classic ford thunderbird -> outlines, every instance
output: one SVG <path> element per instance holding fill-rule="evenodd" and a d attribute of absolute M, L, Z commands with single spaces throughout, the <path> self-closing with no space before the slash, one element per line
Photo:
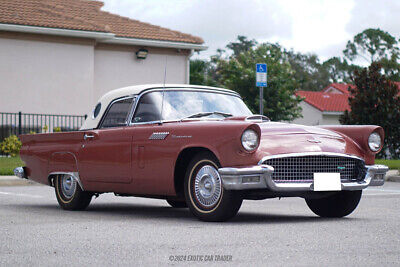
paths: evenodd
<path fill-rule="evenodd" d="M 21 135 L 22 146 L 20 156 L 27 166 L 15 168 L 15 174 L 21 178 L 26 178 L 54 187 L 59 206 L 68 210 L 81 210 L 87 208 L 93 196 L 112 191 L 117 196 L 133 196 L 165 199 L 174 208 L 189 208 L 192 214 L 203 221 L 225 221 L 236 215 L 244 199 L 258 200 L 279 197 L 302 197 L 314 213 L 322 217 L 342 217 L 350 214 L 357 207 L 364 188 L 383 185 L 388 167 L 374 164 L 375 154 L 381 150 L 384 137 L 384 130 L 378 126 L 329 126 L 313 127 L 270 121 L 266 116 L 253 115 L 236 92 L 220 88 L 186 85 L 146 85 L 128 87 L 111 91 L 102 97 L 79 131 L 71 132 L 28 135 Z"/>

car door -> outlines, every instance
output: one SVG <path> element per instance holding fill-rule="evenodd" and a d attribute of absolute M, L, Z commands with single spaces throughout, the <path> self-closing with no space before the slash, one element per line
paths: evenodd
<path fill-rule="evenodd" d="M 126 97 L 115 100 L 110 104 L 101 121 L 98 129 L 84 131 L 82 144 L 78 156 L 78 162 L 79 174 L 82 180 L 89 182 L 120 183 L 130 183 L 132 180 L 131 166 L 132 158 L 132 138 L 131 131 L 127 131 L 127 121 L 132 108 L 133 97 Z"/>
<path fill-rule="evenodd" d="M 139 100 L 135 112 L 132 117 L 132 127 L 129 131 L 134 131 L 132 146 L 132 151 L 134 159 L 132 162 L 132 172 L 136 175 L 133 179 L 134 187 L 134 192 L 140 194 L 165 195 L 174 193 L 174 170 L 176 158 L 176 151 L 178 148 L 171 138 L 172 130 L 170 123 L 161 123 L 162 96 L 162 92 L 153 92 L 142 95 Z"/>

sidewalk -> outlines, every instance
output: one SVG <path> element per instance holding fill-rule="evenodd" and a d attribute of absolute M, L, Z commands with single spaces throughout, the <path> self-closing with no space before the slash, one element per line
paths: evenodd
<path fill-rule="evenodd" d="M 41 185 L 37 183 L 30 180 L 25 179 L 21 179 L 15 176 L 0 176 L 0 186 L 17 186 L 36 185 Z"/>
<path fill-rule="evenodd" d="M 398 170 L 389 170 L 386 176 L 386 180 L 388 181 L 395 182 L 400 182 L 400 174 Z"/>

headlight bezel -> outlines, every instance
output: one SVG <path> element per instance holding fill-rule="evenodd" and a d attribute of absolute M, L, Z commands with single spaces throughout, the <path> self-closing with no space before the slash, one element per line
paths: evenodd
<path fill-rule="evenodd" d="M 375 153 L 379 152 L 382 147 L 382 141 L 383 141 L 381 136 L 378 132 L 374 131 L 368 136 L 367 143 L 370 150 Z M 379 140 L 379 142 L 376 141 Z M 378 138 L 380 139 L 377 139 Z"/>
<path fill-rule="evenodd" d="M 243 148 L 245 152 L 251 153 L 257 150 L 258 147 L 260 143 L 260 138 L 259 134 L 256 130 L 249 128 L 248 128 L 243 131 L 243 132 L 240 139 L 242 147 Z M 251 142 L 250 138 L 255 138 L 254 142 L 249 144 L 249 142 Z"/>

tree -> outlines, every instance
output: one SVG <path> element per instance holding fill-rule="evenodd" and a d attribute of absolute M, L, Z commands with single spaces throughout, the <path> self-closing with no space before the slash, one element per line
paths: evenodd
<path fill-rule="evenodd" d="M 353 41 L 348 41 L 346 48 L 343 52 L 346 58 L 353 61 L 359 58 L 363 59 L 368 63 L 377 62 L 385 58 L 392 58 L 393 56 L 398 58 L 399 53 L 399 49 L 398 44 L 396 38 L 391 35 L 387 32 L 383 31 L 379 29 L 373 29 L 369 28 L 354 36 Z"/>
<path fill-rule="evenodd" d="M 357 66 L 352 64 L 348 64 L 347 60 L 346 59 L 342 59 L 338 57 L 333 57 L 323 62 L 322 66 L 323 70 L 327 73 L 328 77 L 329 83 L 350 83 L 352 74 L 355 70 L 361 68 Z"/>
<path fill-rule="evenodd" d="M 304 54 L 291 50 L 285 52 L 288 58 L 289 63 L 294 71 L 293 77 L 297 82 L 299 90 L 314 91 L 320 91 L 330 83 L 329 78 L 329 74 L 327 70 L 320 64 L 318 56 L 314 54 Z"/>
<path fill-rule="evenodd" d="M 391 80 L 400 82 L 400 64 L 398 59 L 398 55 L 394 55 L 389 59 L 385 58 L 380 60 L 380 62 L 384 71 L 385 75 Z"/>
<path fill-rule="evenodd" d="M 204 60 L 196 59 L 190 61 L 190 84 L 201 85 L 213 86 L 217 86 L 218 85 L 216 80 L 214 79 L 213 75 L 215 71 L 214 67 L 211 62 Z"/>
<path fill-rule="evenodd" d="M 369 69 L 365 68 L 360 71 L 356 70 L 354 76 L 353 82 L 356 88 L 348 90 L 350 91 L 349 103 L 351 110 L 350 112 L 346 111 L 339 120 L 343 124 L 355 124 L 359 125 L 372 124 L 379 125 L 384 128 L 386 137 L 384 150 L 387 148 L 392 157 L 399 158 L 400 154 L 400 99 L 398 87 L 384 75 L 381 72 L 382 66 L 378 63 L 372 63 Z M 382 151 L 380 156 L 385 156 Z"/>
<path fill-rule="evenodd" d="M 252 40 L 248 40 L 246 36 L 242 36 L 240 34 L 237 38 L 238 42 L 232 42 L 230 43 L 226 46 L 227 48 L 232 50 L 234 56 L 238 56 L 240 53 L 249 51 L 250 49 L 254 48 L 257 44 L 257 43 L 254 39 Z"/>
<path fill-rule="evenodd" d="M 255 85 L 255 78 L 256 74 L 255 63 L 268 63 L 268 87 L 264 89 L 264 94 L 263 98 L 264 104 L 264 113 L 273 120 L 280 121 L 290 121 L 301 116 L 301 109 L 298 105 L 301 100 L 300 97 L 295 96 L 294 92 L 297 87 L 296 81 L 293 75 L 294 72 L 282 47 L 277 44 L 264 43 L 255 47 L 251 47 L 247 50 L 227 57 L 219 57 L 216 61 L 216 71 L 219 76 L 219 83 L 224 87 L 237 91 L 243 98 L 248 107 L 255 113 L 258 113 L 259 101 L 259 90 Z"/>

